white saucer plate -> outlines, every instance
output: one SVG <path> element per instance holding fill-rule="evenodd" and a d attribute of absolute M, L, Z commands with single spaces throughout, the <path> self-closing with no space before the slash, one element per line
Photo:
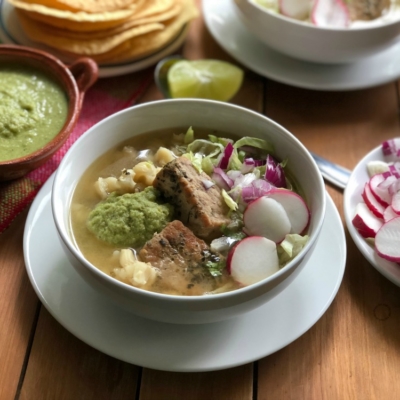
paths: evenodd
<path fill-rule="evenodd" d="M 400 41 L 377 54 L 355 63 L 332 65 L 312 63 L 291 58 L 272 50 L 246 30 L 235 10 L 233 0 L 203 0 L 203 12 L 206 24 L 211 34 L 223 49 L 238 61 L 256 73 L 279 82 L 298 87 L 317 90 L 327 90 L 331 91 L 361 89 L 375 86 L 396 80 L 400 75 Z"/>
<path fill-rule="evenodd" d="M 5 0 L 0 0 L 0 41 L 5 44 L 17 44 L 35 48 L 49 52 L 67 64 L 73 60 L 51 48 L 43 44 L 35 43 L 26 36 L 23 31 L 19 21 L 14 7 Z M 139 71 L 156 64 L 159 61 L 165 57 L 177 51 L 183 44 L 187 36 L 188 28 L 187 25 L 174 40 L 164 47 L 155 53 L 141 58 L 116 64 L 105 64 L 99 66 L 99 78 L 118 76 Z"/>
<path fill-rule="evenodd" d="M 343 227 L 337 210 L 328 194 L 326 216 L 322 231 L 310 260 L 287 289 L 259 308 L 240 317 L 223 322 L 200 325 L 178 325 L 156 322 L 138 317 L 120 308 L 99 294 L 86 284 L 67 261 L 57 237 L 56 229 L 52 218 L 51 201 L 52 176 L 45 184 L 32 204 L 27 220 L 24 235 L 24 254 L 27 271 L 31 282 L 40 300 L 57 321 L 82 341 L 104 353 L 126 362 L 153 369 L 184 372 L 196 372 L 223 369 L 242 365 L 272 354 L 297 339 L 318 321 L 332 302 L 340 286 L 345 268 L 346 246 Z"/>
<path fill-rule="evenodd" d="M 384 161 L 381 146 L 378 146 L 366 155 L 357 165 L 354 169 L 350 177 L 344 192 L 344 214 L 347 227 L 350 234 L 357 247 L 370 264 L 378 270 L 385 277 L 398 286 L 400 286 L 400 265 L 396 263 L 388 261 L 378 256 L 373 248 L 358 232 L 352 224 L 352 220 L 354 217 L 357 204 L 362 201 L 362 194 L 365 183 L 370 179 L 367 170 L 367 164 L 371 161 L 379 160 Z"/>

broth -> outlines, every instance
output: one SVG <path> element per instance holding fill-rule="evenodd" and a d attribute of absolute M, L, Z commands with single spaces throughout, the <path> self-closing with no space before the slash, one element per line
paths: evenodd
<path fill-rule="evenodd" d="M 181 295 L 199 295 L 219 293 L 234 290 L 243 286 L 232 278 L 225 268 L 217 271 L 209 269 L 209 265 L 218 266 L 225 262 L 227 254 L 211 252 L 208 247 L 212 239 L 200 240 L 189 231 L 180 231 L 187 228 L 175 222 L 166 225 L 172 229 L 170 233 L 165 227 L 162 237 L 159 233 L 146 239 L 146 244 L 142 243 L 134 248 L 128 245 L 112 244 L 98 239 L 89 228 L 88 221 L 92 211 L 101 201 L 99 194 L 99 187 L 95 188 L 95 182 L 100 178 L 119 177 L 122 171 L 130 170 L 150 155 L 150 160 L 160 147 L 179 149 L 174 133 L 185 133 L 187 128 L 158 131 L 137 136 L 121 143 L 101 156 L 85 171 L 77 185 L 72 198 L 70 217 L 70 226 L 75 244 L 88 261 L 105 273 L 124 282 L 147 290 L 166 294 Z M 240 138 L 221 132 L 195 129 L 195 139 L 207 139 L 209 135 L 236 140 Z M 135 264 L 135 271 L 139 271 L 134 284 L 125 273 L 129 269 L 121 270 L 122 258 L 127 266 Z M 163 257 L 168 246 L 175 241 L 175 249 L 180 249 L 175 257 L 170 253 Z M 143 192 L 144 186 L 139 180 L 134 189 Z M 290 177 L 293 191 L 299 192 L 297 186 L 293 187 L 294 178 Z M 144 262 L 150 263 L 153 268 L 148 268 Z M 179 213 L 175 209 L 174 221 Z M 287 170 L 285 168 L 286 177 L 289 177 Z M 219 237 L 223 234 L 219 231 Z M 114 196 L 120 198 L 124 196 Z"/>
<path fill-rule="evenodd" d="M 173 134 L 177 132 L 185 132 L 187 129 L 174 129 L 155 132 L 134 137 L 120 144 L 100 157 L 87 169 L 78 183 L 72 198 L 70 218 L 71 229 L 75 243 L 86 259 L 106 274 L 113 276 L 114 269 L 120 267 L 118 252 L 122 247 L 109 244 L 98 239 L 87 227 L 87 221 L 90 213 L 100 200 L 93 183 L 100 177 L 119 176 L 123 168 L 132 168 L 139 150 L 143 153 L 147 151 L 155 153 L 160 146 L 167 147 L 171 146 Z M 157 279 L 147 290 L 169 294 L 186 295 L 201 295 L 205 293 L 232 290 L 241 286 L 224 271 L 220 277 L 202 279 L 200 270 L 191 271 L 187 279 L 183 279 L 175 269 L 162 269 L 162 279 Z M 207 138 L 208 134 L 228 137 L 228 135 L 219 133 L 215 131 L 196 129 L 196 138 Z"/>

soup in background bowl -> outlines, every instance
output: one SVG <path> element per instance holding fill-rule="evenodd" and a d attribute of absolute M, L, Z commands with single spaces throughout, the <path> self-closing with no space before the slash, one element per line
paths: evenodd
<path fill-rule="evenodd" d="M 245 26 L 253 36 L 273 49 L 288 56 L 305 61 L 329 64 L 353 63 L 374 55 L 394 45 L 398 40 L 400 33 L 400 17 L 398 1 L 394 0 L 396 10 L 384 17 L 369 21 L 358 21 L 346 27 L 340 25 L 330 24 L 315 25 L 303 20 L 289 17 L 281 13 L 274 12 L 260 4 L 269 3 L 261 0 L 234 0 L 235 10 Z M 331 7 L 329 1 L 316 0 L 309 3 L 309 7 L 320 4 L 323 11 L 322 20 L 334 19 L 339 16 Z M 370 4 L 366 1 L 360 2 L 347 2 L 364 6 L 366 10 L 375 10 L 379 8 L 379 3 Z M 332 0 L 332 4 L 338 4 L 340 10 L 346 2 Z M 301 7 L 302 1 L 293 1 L 291 5 Z M 283 5 L 283 1 L 278 1 L 279 5 Z M 339 17 L 339 21 L 343 20 Z"/>
<path fill-rule="evenodd" d="M 301 143 L 289 132 L 264 116 L 234 105 L 204 100 L 185 99 L 159 101 L 130 108 L 105 119 L 86 132 L 69 150 L 56 173 L 52 195 L 52 205 L 54 220 L 66 254 L 74 267 L 88 283 L 124 308 L 141 316 L 165 322 L 180 323 L 206 323 L 230 318 L 258 307 L 280 292 L 293 280 L 312 252 L 321 228 L 325 211 L 325 194 L 323 180 L 313 159 Z M 180 210 L 182 198 L 177 194 L 183 187 L 175 186 L 177 171 L 193 184 L 203 185 L 220 195 L 224 190 L 195 167 L 195 152 L 186 150 L 188 143 L 201 139 L 200 143 L 210 143 L 209 136 L 233 139 L 232 144 L 249 136 L 249 132 L 256 143 L 271 143 L 277 160 L 287 160 L 288 181 L 293 182 L 292 188 L 306 201 L 310 216 L 305 233 L 308 239 L 299 254 L 268 276 L 244 284 L 236 279 L 229 267 L 214 276 L 204 265 L 216 265 L 222 260 L 228 265 L 234 265 L 228 252 L 217 258 L 209 253 L 214 239 L 239 233 L 244 236 L 241 227 L 221 236 L 220 227 L 226 228 L 233 213 L 245 210 L 247 205 L 235 198 L 236 207 L 218 196 L 223 213 L 217 219 L 215 208 L 211 213 L 218 226 L 207 223 L 199 224 L 198 219 L 205 220 L 200 207 L 199 216 Z M 156 201 L 163 213 L 155 233 L 145 231 L 158 218 L 148 219 L 141 228 L 141 233 L 131 244 L 129 236 L 108 236 L 110 222 L 118 212 L 113 203 L 131 199 L 138 194 L 151 200 L 144 207 L 146 216 Z M 181 255 L 191 253 L 190 261 L 183 275 L 163 271 L 164 267 L 173 265 L 174 257 L 165 250 L 165 237 L 173 243 L 178 236 L 184 238 L 183 244 L 178 239 L 174 250 Z M 135 260 L 135 253 L 142 265 L 139 269 L 139 279 L 132 283 L 127 278 L 123 259 Z M 131 172 L 138 173 L 147 164 L 156 170 L 148 183 L 147 178 L 120 180 L 121 170 L 129 179 Z M 243 251 L 234 263 L 237 269 L 246 264 L 247 256 L 254 261 L 250 245 L 250 252 Z M 165 149 L 174 149 L 171 159 L 155 156 L 160 146 Z M 192 247 L 204 252 L 194 265 Z M 244 157 L 243 151 L 252 146 L 242 146 L 240 157 Z M 217 162 L 221 165 L 222 152 Z M 191 131 L 188 127 L 193 127 L 194 139 Z M 178 248 L 187 244 L 183 251 Z M 132 207 L 126 203 L 121 207 Z"/>

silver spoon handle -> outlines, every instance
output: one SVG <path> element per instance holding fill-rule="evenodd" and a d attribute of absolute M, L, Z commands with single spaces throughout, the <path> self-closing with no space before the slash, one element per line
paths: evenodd
<path fill-rule="evenodd" d="M 345 189 L 350 176 L 351 171 L 347 169 L 329 161 L 311 152 L 312 156 L 316 162 L 322 175 L 325 179 L 341 189 Z"/>

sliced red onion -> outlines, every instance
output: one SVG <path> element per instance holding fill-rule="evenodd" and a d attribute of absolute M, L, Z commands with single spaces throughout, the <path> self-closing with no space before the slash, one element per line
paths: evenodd
<path fill-rule="evenodd" d="M 397 178 L 400 178 L 400 162 L 397 162 L 393 164 L 389 164 L 389 172 L 394 176 Z"/>
<path fill-rule="evenodd" d="M 377 189 L 378 188 L 382 190 L 386 190 L 398 179 L 393 175 L 385 176 L 385 172 L 384 174 L 382 174 L 385 179 L 377 185 Z"/>
<path fill-rule="evenodd" d="M 270 155 L 268 155 L 266 161 L 266 166 L 265 179 L 272 184 L 277 187 L 284 188 L 286 188 L 286 180 L 284 171 L 281 165 L 275 161 L 273 157 Z"/>
<path fill-rule="evenodd" d="M 252 171 L 256 165 L 255 164 L 255 160 L 252 158 L 246 158 L 243 163 L 241 168 L 240 172 L 244 174 L 248 173 Z"/>
<path fill-rule="evenodd" d="M 245 158 L 243 163 L 242 165 L 241 172 L 245 174 L 246 173 L 250 172 L 256 167 L 262 166 L 266 164 L 266 160 L 262 160 L 254 159 L 250 157 L 251 158 Z"/>
<path fill-rule="evenodd" d="M 250 203 L 250 202 L 259 198 L 267 194 L 273 187 L 270 183 L 265 181 L 266 180 L 258 179 L 254 181 L 253 181 L 251 185 L 242 188 L 242 197 L 244 202 L 246 203 Z"/>
<path fill-rule="evenodd" d="M 233 187 L 243 187 L 251 185 L 252 182 L 257 179 L 256 175 L 253 173 L 248 173 L 244 175 L 241 175 L 237 178 L 234 181 Z"/>
<path fill-rule="evenodd" d="M 392 161 L 399 160 L 400 156 L 400 138 L 394 138 L 383 142 L 382 145 L 382 152 L 386 159 Z"/>
<path fill-rule="evenodd" d="M 269 182 L 263 179 L 257 179 L 252 182 L 252 186 L 253 186 L 264 191 L 268 191 L 272 189 L 274 186 Z"/>
<path fill-rule="evenodd" d="M 210 188 L 215 185 L 215 183 L 209 180 L 202 180 L 202 183 L 206 190 L 208 190 Z"/>
<path fill-rule="evenodd" d="M 230 170 L 226 172 L 229 177 L 230 178 L 234 181 L 238 178 L 242 176 L 243 175 L 241 171 L 235 170 Z"/>
<path fill-rule="evenodd" d="M 231 157 L 234 150 L 234 145 L 233 147 L 232 143 L 228 143 L 225 148 L 223 153 L 223 157 L 221 159 L 218 165 L 219 168 L 223 169 L 227 169 L 229 164 L 230 157 Z"/>
<path fill-rule="evenodd" d="M 228 191 L 230 190 L 234 183 L 234 182 L 221 168 L 217 167 L 215 167 L 213 171 L 213 173 L 211 177 L 216 184 L 222 189 L 224 189 Z"/>

